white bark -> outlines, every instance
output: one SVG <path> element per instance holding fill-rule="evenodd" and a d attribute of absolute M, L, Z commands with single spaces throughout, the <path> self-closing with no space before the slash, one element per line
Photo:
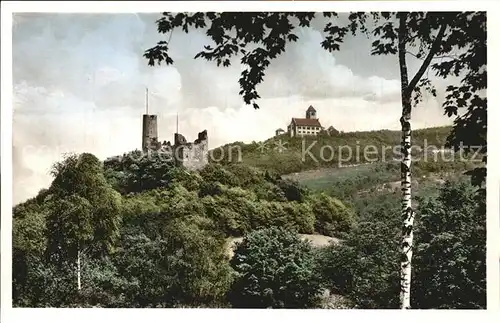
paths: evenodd
<path fill-rule="evenodd" d="M 406 61 L 406 44 L 408 37 L 408 32 L 406 24 L 407 13 L 400 13 L 399 17 L 398 40 L 398 51 L 401 81 L 402 115 L 400 120 L 402 129 L 402 148 L 403 158 L 401 162 L 402 215 L 403 224 L 402 229 L 401 254 L 401 270 L 400 274 L 401 280 L 400 303 L 401 309 L 410 309 L 411 272 L 411 268 L 413 241 L 413 226 L 415 213 L 412 207 L 411 178 L 411 113 L 412 107 L 411 98 L 412 92 L 424 73 L 428 68 L 431 61 L 435 54 L 439 49 L 444 34 L 447 27 L 446 23 L 443 22 L 426 58 L 415 75 L 409 83 Z"/>
<path fill-rule="evenodd" d="M 81 290 L 81 255 L 80 250 L 78 247 L 77 256 L 77 286 L 78 290 Z"/>
<path fill-rule="evenodd" d="M 404 120 L 402 144 L 403 144 L 404 156 L 402 161 L 401 170 L 402 205 L 402 217 L 403 221 L 401 251 L 402 256 L 401 269 L 401 292 L 400 297 L 401 309 L 409 309 L 410 307 L 411 270 L 412 250 L 413 242 L 413 232 L 414 212 L 412 208 L 411 187 L 411 136 L 410 119 L 402 118 L 402 122 Z"/>
<path fill-rule="evenodd" d="M 413 225 L 414 213 L 411 206 L 411 125 L 411 91 L 408 91 L 409 82 L 406 61 L 406 40 L 408 36 L 406 26 L 406 14 L 400 14 L 400 23 L 398 33 L 398 48 L 400 71 L 401 81 L 402 115 L 400 120 L 402 129 L 402 147 L 403 158 L 401 162 L 401 179 L 402 201 L 402 217 L 403 221 L 402 230 L 401 255 L 401 269 L 400 276 L 401 280 L 400 301 L 401 309 L 410 309 L 411 265 L 413 238 Z"/>

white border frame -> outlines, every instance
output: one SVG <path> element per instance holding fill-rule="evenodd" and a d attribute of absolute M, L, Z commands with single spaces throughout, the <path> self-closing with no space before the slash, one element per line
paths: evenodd
<path fill-rule="evenodd" d="M 353 11 L 488 11 L 488 83 L 492 86 L 499 84 L 500 64 L 493 57 L 499 57 L 500 38 L 493 33 L 500 31 L 499 11 L 495 1 L 323 1 L 181 1 L 166 2 L 154 1 L 134 2 L 86 1 L 65 2 L 61 1 L 6 1 L 1 3 L 2 56 L 1 65 L 2 76 L 1 117 L 2 140 L 1 145 L 1 168 L 3 175 L 1 179 L 2 194 L 1 199 L 2 214 L 1 221 L 1 316 L 4 322 L 7 317 L 9 322 L 18 322 L 30 321 L 36 317 L 38 321 L 49 322 L 65 322 L 69 319 L 74 322 L 104 321 L 114 319 L 133 322 L 158 319 L 189 320 L 219 320 L 224 317 L 237 318 L 243 322 L 248 322 L 260 319 L 295 321 L 317 319 L 343 320 L 361 319 L 401 321 L 403 314 L 405 322 L 417 322 L 430 318 L 435 319 L 465 321 L 497 317 L 500 306 L 500 283 L 499 279 L 500 267 L 500 225 L 499 221 L 500 179 L 498 165 L 500 165 L 499 146 L 490 145 L 488 154 L 487 199 L 487 291 L 488 311 L 413 311 L 411 315 L 406 315 L 401 311 L 366 310 L 362 311 L 348 310 L 337 311 L 327 310 L 274 310 L 270 311 L 260 310 L 251 311 L 253 315 L 243 315 L 241 310 L 225 310 L 164 309 L 160 310 L 142 309 L 124 309 L 120 310 L 98 309 L 12 309 L 11 284 L 12 177 L 12 12 L 80 12 L 95 13 L 99 12 L 116 13 L 178 11 L 336 11 L 340 12 Z M 499 109 L 493 108 L 488 111 L 488 139 L 497 139 L 500 127 L 492 124 L 492 120 L 500 120 Z M 500 106 L 499 91 L 488 92 L 488 102 L 490 106 L 496 107 Z"/>

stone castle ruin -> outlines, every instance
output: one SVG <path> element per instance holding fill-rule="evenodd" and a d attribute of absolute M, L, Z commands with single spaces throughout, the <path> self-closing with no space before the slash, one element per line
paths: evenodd
<path fill-rule="evenodd" d="M 157 115 L 151 115 L 146 114 L 143 115 L 142 136 L 142 151 L 146 153 L 150 151 L 159 149 L 160 147 L 158 143 L 158 132 L 157 119 Z"/>
<path fill-rule="evenodd" d="M 178 165 L 181 165 L 191 170 L 195 170 L 203 168 L 204 166 L 208 164 L 208 141 L 207 130 L 198 133 L 198 137 L 193 143 L 187 142 L 185 137 L 181 134 L 175 132 L 174 139 L 174 150 L 176 157 L 176 161 Z"/>
<path fill-rule="evenodd" d="M 153 151 L 159 151 L 171 153 L 176 165 L 185 167 L 190 170 L 197 170 L 202 168 L 208 164 L 208 139 L 207 130 L 200 132 L 197 139 L 193 142 L 187 142 L 186 138 L 181 134 L 177 132 L 174 135 L 174 142 L 173 146 L 169 141 L 160 142 L 158 138 L 158 130 L 157 115 L 143 114 L 142 135 L 142 151 L 147 154 Z"/>

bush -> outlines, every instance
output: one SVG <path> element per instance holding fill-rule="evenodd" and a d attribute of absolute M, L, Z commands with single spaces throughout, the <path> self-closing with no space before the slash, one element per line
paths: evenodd
<path fill-rule="evenodd" d="M 260 185 L 256 185 L 254 188 L 254 191 L 258 198 L 262 200 L 269 201 L 285 202 L 287 199 L 283 191 L 279 187 L 274 184 L 267 182 L 264 183 Z"/>
<path fill-rule="evenodd" d="M 316 220 L 314 225 L 316 232 L 329 236 L 333 236 L 339 233 L 345 233 L 350 231 L 354 223 L 354 212 L 343 204 L 340 200 L 330 197 L 325 194 L 318 194 L 311 197 L 310 204 Z"/>
<path fill-rule="evenodd" d="M 157 188 L 167 187 L 172 181 L 172 176 L 175 176 L 171 172 L 174 167 L 174 163 L 172 159 L 165 156 L 160 153 L 152 153 L 147 156 L 143 156 L 141 151 L 136 150 L 119 156 L 107 159 L 104 163 L 104 172 L 107 180 L 112 186 L 116 190 L 123 194 L 134 192 L 140 192 Z"/>
<path fill-rule="evenodd" d="M 345 235 L 345 239 L 341 244 L 331 245 L 321 250 L 319 256 L 319 262 L 324 282 L 331 291 L 348 297 L 357 308 L 399 308 L 399 272 L 400 260 L 399 253 L 400 231 L 400 204 L 398 199 L 394 199 L 392 194 L 378 195 L 366 201 L 360 200 L 356 209 L 358 216 L 351 230 Z"/>
<path fill-rule="evenodd" d="M 456 308 L 461 309 L 486 308 L 486 218 L 485 209 L 481 206 L 486 203 L 483 195 L 478 202 L 475 189 L 468 182 L 462 181 L 447 182 L 440 192 L 438 196 L 431 196 L 421 199 L 420 220 L 415 233 L 415 248 L 413 261 L 415 281 L 412 286 L 412 303 L 414 307 L 423 308 Z"/>
<path fill-rule="evenodd" d="M 249 230 L 249 217 L 245 216 L 246 205 L 247 206 L 251 207 L 251 201 L 240 200 L 247 205 L 238 204 L 238 201 L 229 200 L 226 196 L 222 196 L 212 197 L 208 196 L 202 199 L 205 208 L 206 216 L 216 223 L 216 227 L 225 234 L 231 236 L 241 236 Z"/>
<path fill-rule="evenodd" d="M 224 185 L 235 186 L 239 185 L 238 178 L 231 172 L 224 167 L 220 165 L 216 164 L 209 164 L 200 170 L 200 174 L 204 181 L 211 182 L 218 182 Z"/>
<path fill-rule="evenodd" d="M 252 232 L 244 238 L 241 244 L 237 245 L 231 265 L 237 273 L 237 277 L 232 287 L 229 298 L 234 307 L 259 308 L 306 308 L 316 306 L 318 301 L 318 297 L 321 291 L 321 286 L 315 260 L 314 250 L 308 242 L 302 241 L 296 233 L 276 228 L 270 228 Z"/>
<path fill-rule="evenodd" d="M 194 217 L 185 220 L 175 219 L 167 223 L 168 229 L 163 237 L 151 239 L 143 235 L 125 237 L 123 248 L 117 256 L 116 266 L 120 274 L 127 279 L 129 285 L 125 291 L 125 299 L 131 300 L 128 306 L 135 307 L 168 307 L 187 306 L 192 307 L 203 306 L 207 307 L 219 306 L 223 303 L 232 280 L 232 271 L 229 265 L 225 247 L 225 241 L 222 237 L 215 235 L 211 223 L 207 219 Z"/>
<path fill-rule="evenodd" d="M 478 200 L 477 191 L 467 182 L 457 181 L 448 183 L 437 192 L 425 191 L 426 198 L 416 198 L 420 205 L 416 211 L 414 248 L 412 266 L 412 308 L 486 308 L 485 239 L 485 203 L 484 196 Z M 323 278 L 331 290 L 346 296 L 360 308 L 397 308 L 399 304 L 399 273 L 400 259 L 399 255 L 400 229 L 399 206 L 397 202 L 381 196 L 370 200 L 371 205 L 361 205 L 360 221 L 342 244 L 329 246 L 320 252 L 319 261 Z"/>
<path fill-rule="evenodd" d="M 293 229 L 301 233 L 311 234 L 314 233 L 315 217 L 312 209 L 309 204 L 305 203 L 291 202 L 284 204 L 284 210 L 287 216 L 287 221 L 285 228 Z"/>
<path fill-rule="evenodd" d="M 128 292 L 137 287 L 135 280 L 128 280 L 119 273 L 114 263 L 112 258 L 105 257 L 101 259 L 83 259 L 82 272 L 82 287 L 77 299 L 79 303 L 74 305 L 80 307 L 126 307 L 133 306 L 133 300 L 127 297 Z"/>
<path fill-rule="evenodd" d="M 288 201 L 293 201 L 302 202 L 306 193 L 304 189 L 299 185 L 299 183 L 289 180 L 281 180 L 277 182 L 278 187 L 282 190 L 285 196 Z"/>
<path fill-rule="evenodd" d="M 355 303 L 357 307 L 372 309 L 397 308 L 399 304 L 399 245 L 398 230 L 381 222 L 365 222 L 359 224 L 342 245 L 332 245 L 320 251 L 319 262 L 323 278 L 328 287 L 335 292 L 346 296 Z"/>
<path fill-rule="evenodd" d="M 25 283 L 23 284 L 19 281 L 13 280 L 13 307 L 65 307 L 75 302 L 77 296 L 75 268 L 74 264 L 64 263 L 57 266 L 46 262 L 41 259 L 28 257 L 25 269 L 26 270 Z M 19 259 L 15 253 L 13 263 Z"/>

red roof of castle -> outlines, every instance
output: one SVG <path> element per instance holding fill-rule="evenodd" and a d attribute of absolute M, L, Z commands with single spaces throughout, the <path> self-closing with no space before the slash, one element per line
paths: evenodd
<path fill-rule="evenodd" d="M 294 123 L 298 126 L 306 126 L 321 127 L 321 125 L 319 121 L 319 119 L 315 119 L 299 118 L 292 118 L 292 123 Z"/>
<path fill-rule="evenodd" d="M 316 112 L 315 108 L 311 105 L 312 106 L 308 106 L 310 107 L 306 110 L 308 111 L 312 111 Z"/>

